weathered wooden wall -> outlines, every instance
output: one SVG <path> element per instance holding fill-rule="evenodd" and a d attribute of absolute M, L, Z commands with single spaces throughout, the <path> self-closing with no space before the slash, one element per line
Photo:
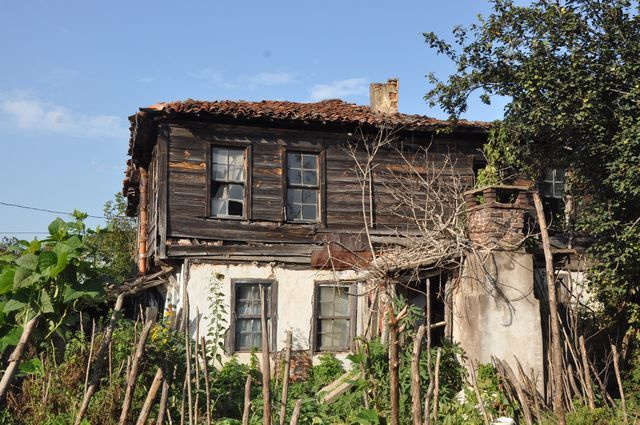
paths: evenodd
<path fill-rule="evenodd" d="M 330 233 L 359 232 L 364 226 L 362 211 L 362 193 L 353 162 L 344 149 L 349 136 L 346 132 L 305 131 L 238 125 L 228 125 L 186 121 L 175 121 L 161 124 L 158 133 L 158 143 L 154 152 L 151 168 L 155 181 L 152 192 L 157 206 L 150 214 L 149 244 L 160 257 L 177 255 L 209 255 L 231 253 L 234 248 L 242 255 L 251 256 L 269 255 L 286 257 L 299 256 L 307 261 L 310 250 Z M 250 203 L 246 220 L 218 219 L 208 217 L 208 191 L 209 153 L 212 145 L 234 145 L 248 147 L 248 185 Z M 286 183 L 282 172 L 287 150 L 317 152 L 321 157 L 321 222 L 314 224 L 288 223 L 284 221 L 284 198 Z M 401 161 L 393 150 L 384 150 L 378 156 L 373 190 L 374 196 L 376 234 L 393 233 L 394 228 L 406 228 L 408 223 L 392 213 L 391 207 L 394 203 L 383 184 L 385 176 L 381 170 L 397 167 Z M 482 144 L 481 136 L 464 140 L 450 135 L 432 140 L 430 135 L 419 136 L 412 134 L 404 136 L 413 143 L 430 145 L 430 158 L 442 158 L 448 151 L 455 159 L 454 172 L 469 179 L 472 174 L 472 156 Z M 254 249 L 198 245 L 184 240 L 239 244 L 253 243 L 270 245 Z M 171 240 L 173 244 L 166 248 L 164 240 Z M 368 207 L 369 201 L 367 193 L 363 199 Z M 183 239 L 183 245 L 176 245 L 177 239 Z"/>

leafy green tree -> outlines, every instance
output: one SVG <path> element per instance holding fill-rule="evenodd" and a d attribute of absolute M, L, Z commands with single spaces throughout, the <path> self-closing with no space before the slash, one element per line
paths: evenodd
<path fill-rule="evenodd" d="M 87 230 L 83 221 L 87 214 L 74 212 L 75 221 L 65 222 L 58 217 L 48 226 L 49 235 L 45 240 L 18 241 L 0 254 L 0 352 L 17 345 L 21 335 L 38 349 L 47 347 L 54 336 L 64 340 L 70 338 L 73 327 L 77 324 L 78 315 L 74 313 L 102 299 L 106 280 L 104 274 L 94 264 L 86 241 L 94 232 Z M 0 395 L 5 392 L 20 358 L 10 362 L 2 382 L 4 386 L 0 390 Z M 37 359 L 29 363 L 23 364 L 22 369 L 37 367 Z"/>
<path fill-rule="evenodd" d="M 137 227 L 135 218 L 125 216 L 126 200 L 122 194 L 117 193 L 112 200 L 106 202 L 104 206 L 104 215 L 107 220 L 106 228 L 95 233 L 88 239 L 88 244 L 94 251 L 97 263 L 102 267 L 104 272 L 116 282 L 120 282 L 135 275 L 135 257 L 136 231 Z"/>
<path fill-rule="evenodd" d="M 469 96 L 475 92 L 488 104 L 495 95 L 507 97 L 504 119 L 493 131 L 488 148 L 495 169 L 508 166 L 535 179 L 545 167 L 563 167 L 571 170 L 570 191 L 579 200 L 577 229 L 593 237 L 590 253 L 589 277 L 605 307 L 605 316 L 632 327 L 640 324 L 640 135 L 640 8 L 637 0 L 539 0 L 520 6 L 509 0 L 492 0 L 493 12 L 470 27 L 454 28 L 454 43 L 450 44 L 432 33 L 425 34 L 427 44 L 447 56 L 457 65 L 456 72 L 445 80 L 430 76 L 434 87 L 424 96 L 433 105 L 438 104 L 455 119 L 467 110 Z"/>

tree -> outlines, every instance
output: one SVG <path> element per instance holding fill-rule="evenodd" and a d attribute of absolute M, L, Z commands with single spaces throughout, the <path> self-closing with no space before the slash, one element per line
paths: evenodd
<path fill-rule="evenodd" d="M 122 194 L 117 193 L 112 200 L 105 202 L 104 209 L 104 215 L 107 220 L 107 224 L 105 228 L 96 232 L 89 238 L 88 243 L 94 251 L 97 263 L 104 268 L 103 272 L 116 282 L 121 283 L 124 279 L 132 277 L 135 273 L 135 263 L 136 225 L 136 219 L 125 216 L 126 200 Z"/>
<path fill-rule="evenodd" d="M 572 170 L 568 188 L 579 202 L 576 229 L 591 236 L 589 279 L 604 307 L 603 315 L 630 329 L 640 324 L 640 290 L 637 284 L 640 277 L 640 81 L 640 6 L 637 0 L 538 0 L 521 7 L 508 0 L 491 0 L 493 12 L 468 28 L 458 27 L 453 30 L 455 41 L 452 46 L 433 33 L 424 34 L 427 44 L 450 58 L 457 66 L 456 72 L 443 81 L 431 75 L 433 87 L 424 97 L 433 105 L 439 104 L 455 120 L 467 110 L 468 97 L 478 91 L 482 100 L 489 104 L 493 95 L 507 96 L 504 120 L 496 125 L 487 147 L 492 166 L 499 168 L 508 166 L 535 179 L 545 167 L 562 167 Z"/>
<path fill-rule="evenodd" d="M 0 337 L 0 354 L 10 347 L 15 347 L 0 381 L 0 399 L 5 395 L 25 353 L 26 345 L 32 343 L 38 348 L 46 348 L 51 338 L 56 337 L 66 340 L 79 319 L 75 313 L 84 307 L 94 304 L 104 295 L 105 277 L 93 263 L 86 241 L 93 232 L 86 229 L 83 220 L 87 215 L 74 211 L 75 221 L 65 222 L 58 217 L 48 226 L 49 235 L 45 240 L 19 241 L 0 252 Z M 27 365 L 33 368 L 38 366 L 37 356 Z"/>

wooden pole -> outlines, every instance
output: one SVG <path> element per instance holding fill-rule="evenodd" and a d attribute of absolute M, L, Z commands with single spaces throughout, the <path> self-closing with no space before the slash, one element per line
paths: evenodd
<path fill-rule="evenodd" d="M 142 425 L 146 424 L 150 413 L 153 402 L 156 396 L 158 391 L 162 384 L 164 379 L 164 371 L 162 367 L 158 367 L 157 371 L 150 387 L 148 391 L 147 396 L 144 403 L 138 418 L 136 425 Z"/>
<path fill-rule="evenodd" d="M 186 371 L 187 395 L 188 409 L 188 413 L 189 425 L 193 425 L 194 412 L 193 411 L 192 391 L 191 372 L 191 360 L 192 352 L 191 354 L 190 331 L 190 325 L 188 313 L 188 309 L 185 317 L 187 318 L 187 326 L 185 326 L 185 333 Z"/>
<path fill-rule="evenodd" d="M 302 403 L 302 399 L 298 399 L 295 404 L 292 415 L 290 423 L 290 425 L 297 425 L 301 410 Z"/>
<path fill-rule="evenodd" d="M 553 396 L 553 402 L 554 412 L 559 425 L 564 425 L 566 424 L 562 393 L 563 384 L 562 357 L 562 347 L 560 337 L 560 326 L 558 313 L 555 283 L 555 278 L 551 248 L 544 211 L 541 199 L 537 192 L 533 192 L 533 197 L 540 229 L 545 260 L 547 286 L 549 303 L 552 364 Z"/>
<path fill-rule="evenodd" d="M 583 366 L 584 379 L 588 401 L 589 409 L 595 409 L 595 400 L 592 383 L 589 365 L 589 362 L 586 349 L 584 336 L 581 335 L 579 338 L 580 350 L 581 358 Z"/>
<path fill-rule="evenodd" d="M 249 425 L 249 419 L 251 400 L 251 385 L 252 377 L 250 373 L 247 376 L 245 384 L 244 395 L 243 415 L 242 418 L 242 425 Z"/>
<path fill-rule="evenodd" d="M 28 321 L 25 325 L 19 341 L 14 350 L 9 358 L 9 363 L 0 381 L 0 400 L 2 400 L 6 394 L 13 380 L 31 335 L 38 323 L 42 315 L 37 314 Z"/>
<path fill-rule="evenodd" d="M 142 358 L 147 339 L 154 322 L 157 311 L 155 308 L 147 308 L 147 319 L 140 335 L 129 375 L 122 409 L 119 421 L 119 425 L 124 425 L 127 421 L 133 398 L 135 386 L 139 371 L 140 362 Z"/>
<path fill-rule="evenodd" d="M 621 405 L 623 413 L 623 422 L 625 425 L 628 424 L 628 418 L 626 406 L 626 402 L 621 377 L 619 366 L 619 362 L 617 349 L 614 343 L 613 345 L 612 343 L 611 348 L 613 356 L 614 368 L 616 378 L 618 386 L 621 399 Z"/>
<path fill-rule="evenodd" d="M 206 405 L 207 425 L 211 425 L 211 411 L 210 390 L 207 355 L 206 352 L 206 343 L 205 338 L 203 335 L 201 338 L 201 353 L 203 360 L 203 372 L 205 380 L 206 401 Z"/>
<path fill-rule="evenodd" d="M 472 385 L 477 399 L 478 405 L 482 413 L 485 425 L 490 425 L 490 419 L 485 407 L 477 382 L 475 372 L 475 367 L 474 362 L 470 360 L 468 364 L 469 374 Z"/>
<path fill-rule="evenodd" d="M 199 409 L 199 401 L 200 385 L 199 362 L 198 358 L 199 348 L 199 334 L 200 320 L 199 307 L 196 306 L 196 319 L 195 342 L 194 340 L 195 346 L 194 364 L 195 370 L 195 380 L 196 392 L 195 397 L 194 416 L 194 423 L 198 425 Z"/>
<path fill-rule="evenodd" d="M 86 393 L 88 387 L 89 375 L 91 361 L 93 354 L 95 334 L 95 319 L 92 318 L 92 327 L 90 343 L 90 348 L 89 355 L 87 361 L 87 365 L 85 374 L 84 389 L 84 393 Z"/>
<path fill-rule="evenodd" d="M 387 301 L 388 316 L 389 342 L 389 364 L 390 386 L 391 425 L 399 425 L 399 382 L 398 369 L 399 365 L 398 356 L 398 337 L 397 324 L 394 310 L 391 299 Z"/>
<path fill-rule="evenodd" d="M 172 370 L 174 368 L 168 366 L 168 362 L 165 362 L 165 373 L 163 377 L 161 399 L 160 399 L 157 423 L 156 425 L 164 425 L 165 418 L 168 414 L 167 406 L 168 402 L 170 387 L 170 383 L 169 381 L 170 377 L 169 370 Z"/>
<path fill-rule="evenodd" d="M 262 359 L 262 376 L 263 398 L 263 425 L 271 425 L 271 406 L 270 383 L 270 367 L 269 344 L 269 334 L 266 307 L 266 291 L 264 285 L 260 285 L 261 317 L 261 337 Z"/>
<path fill-rule="evenodd" d="M 441 358 L 441 351 L 442 353 L 441 347 L 437 347 L 436 360 L 434 374 L 434 383 L 435 381 L 434 390 L 433 411 L 433 415 L 434 423 L 438 423 L 439 399 L 439 374 Z"/>
<path fill-rule="evenodd" d="M 431 364 L 432 331 L 431 290 L 431 281 L 428 277 L 426 280 L 425 313 L 426 325 L 428 330 L 426 334 L 426 346 L 427 368 L 429 383 L 425 396 L 424 405 L 424 425 L 430 425 L 431 421 L 430 415 L 431 411 L 430 404 L 434 389 L 434 382 Z"/>
<path fill-rule="evenodd" d="M 292 345 L 292 332 L 287 330 L 287 335 L 285 353 L 285 360 L 283 378 L 283 382 L 281 402 L 280 411 L 280 425 L 284 425 L 285 421 L 289 382 L 290 368 Z"/>
<path fill-rule="evenodd" d="M 112 314 L 101 345 L 96 355 L 96 362 L 94 366 L 90 382 L 85 393 L 79 410 L 76 416 L 75 425 L 79 425 L 81 422 L 88 408 L 90 400 L 95 393 L 98 385 L 100 376 L 105 360 L 105 356 L 111 344 L 113 333 L 119 319 L 123 304 L 125 294 L 121 294 L 117 297 Z"/>
<path fill-rule="evenodd" d="M 411 368 L 411 383 L 412 405 L 412 416 L 414 425 L 422 425 L 422 414 L 421 407 L 422 409 L 421 389 L 420 366 L 420 358 L 422 347 L 422 343 L 426 329 L 424 325 L 421 325 L 418 329 L 415 336 L 412 353 Z"/>

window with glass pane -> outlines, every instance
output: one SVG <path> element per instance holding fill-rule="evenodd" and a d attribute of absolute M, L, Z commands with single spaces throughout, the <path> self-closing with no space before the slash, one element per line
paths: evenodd
<path fill-rule="evenodd" d="M 319 184 L 318 159 L 318 154 L 298 153 L 287 153 L 287 220 L 318 221 Z"/>
<path fill-rule="evenodd" d="M 543 197 L 552 198 L 556 198 L 561 199 L 564 195 L 565 173 L 564 169 L 559 169 L 547 168 L 544 173 L 542 182 L 541 193 Z"/>
<path fill-rule="evenodd" d="M 317 298 L 317 308 L 316 347 L 318 351 L 327 351 L 348 350 L 352 339 L 350 329 L 351 316 L 348 290 L 348 286 L 324 285 L 317 286 L 316 300 Z"/>
<path fill-rule="evenodd" d="M 245 148 L 212 147 L 211 158 L 211 215 L 215 217 L 222 217 L 227 216 L 244 217 L 245 191 Z"/>
<path fill-rule="evenodd" d="M 247 351 L 252 349 L 261 347 L 261 317 L 260 286 L 265 285 L 266 305 L 268 324 L 269 329 L 271 329 L 271 286 L 266 284 L 240 283 L 235 286 L 236 293 L 235 298 L 235 350 Z M 273 339 L 272 331 L 270 332 L 269 339 Z"/>

